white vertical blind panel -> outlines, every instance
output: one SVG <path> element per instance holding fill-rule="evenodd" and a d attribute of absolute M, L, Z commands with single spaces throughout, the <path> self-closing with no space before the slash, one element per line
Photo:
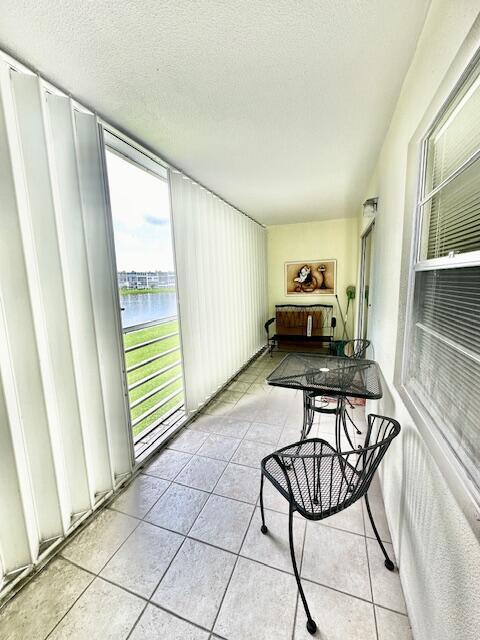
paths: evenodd
<path fill-rule="evenodd" d="M 80 179 L 85 234 L 99 358 L 108 437 L 111 460 L 112 481 L 130 472 L 132 468 L 133 456 L 125 398 L 124 379 L 122 373 L 124 363 L 121 344 L 118 339 L 118 304 L 110 232 L 106 216 L 110 216 L 106 194 L 105 175 L 103 159 L 104 154 L 96 118 L 90 114 L 74 111 L 77 148 L 77 157 Z"/>
<path fill-rule="evenodd" d="M 29 266 L 31 277 L 31 290 L 35 290 L 36 302 L 34 308 L 39 342 L 43 349 L 41 364 L 49 414 L 50 437 L 65 532 L 70 527 L 72 513 L 87 509 L 89 505 L 83 453 L 78 447 L 81 430 L 80 417 L 73 363 L 70 335 L 58 242 L 53 196 L 50 177 L 39 81 L 37 77 L 11 71 L 12 83 L 14 91 L 20 140 L 21 144 L 28 201 L 28 217 L 23 226 L 24 237 L 30 236 L 26 242 L 31 245 L 33 253 Z"/>
<path fill-rule="evenodd" d="M 2 384 L 1 394 L 0 439 L 0 552 L 2 557 L 3 571 L 8 573 L 29 563 L 38 550 L 40 534 L 35 509 L 35 498 L 31 482 L 34 473 L 37 479 L 41 479 L 41 467 L 35 466 L 30 474 L 29 469 L 27 436 L 22 431 L 22 418 L 30 431 L 38 429 L 41 435 L 47 433 L 47 420 L 39 369 L 25 265 L 23 258 L 11 161 L 4 114 L 5 94 L 11 97 L 8 68 L 0 66 L 0 190 L 1 214 L 0 253 L 0 376 Z M 60 523 L 57 501 L 52 503 L 40 494 L 36 503 L 43 507 L 44 500 L 56 515 L 58 528 Z M 27 403 L 21 408 L 20 403 L 23 399 Z M 18 390 L 15 382 L 15 374 L 19 385 Z M 24 471 L 17 475 L 17 468 Z"/>
<path fill-rule="evenodd" d="M 116 485 L 116 480 L 132 472 L 132 440 L 126 408 L 122 369 L 123 361 L 110 215 L 105 179 L 104 151 L 95 116 L 79 113 L 74 121 L 69 99 L 47 93 L 39 77 L 19 71 L 0 61 L 0 508 L 0 597 L 50 552 L 55 542 L 69 533 L 78 516 L 91 511 Z"/>
<path fill-rule="evenodd" d="M 199 408 L 264 345 L 262 329 L 265 320 L 266 305 L 265 256 L 265 232 L 263 228 L 206 190 L 177 172 L 170 173 L 180 315 L 183 349 L 186 405 L 189 412 Z"/>
<path fill-rule="evenodd" d="M 96 496 L 111 488 L 110 466 L 95 328 L 83 224 L 83 215 L 77 164 L 76 160 L 72 110 L 69 98 L 46 93 L 50 137 L 52 144 L 52 170 L 57 191 L 57 225 L 69 324 L 70 328 L 74 366 L 81 421 L 69 441 L 78 458 L 78 497 L 72 498 L 75 514 L 94 505 Z"/>
<path fill-rule="evenodd" d="M 29 508 L 29 523 L 32 536 L 35 529 L 36 539 L 32 544 L 33 554 L 38 550 L 40 541 L 61 535 L 63 530 L 51 442 L 49 418 L 40 365 L 42 352 L 38 350 L 34 311 L 30 296 L 30 281 L 36 274 L 34 247 L 28 237 L 26 247 L 21 233 L 29 226 L 29 202 L 25 179 L 22 153 L 18 137 L 16 116 L 10 80 L 9 69 L 4 67 L 2 71 L 2 96 L 6 129 L 3 138 L 8 143 L 0 145 L 0 152 L 3 156 L 2 187 L 2 232 L 0 236 L 0 274 L 2 302 L 4 309 L 6 339 L 8 340 L 8 361 L 4 350 L 2 366 L 6 372 L 3 376 L 4 380 L 13 379 L 14 388 L 10 384 L 6 398 L 8 410 L 13 413 L 19 409 L 21 414 L 21 430 L 11 434 L 17 453 L 17 465 L 23 459 L 21 479 L 26 497 L 31 490 L 34 512 Z M 39 308 L 39 288 L 35 285 L 33 302 Z M 11 426 L 18 427 L 18 423 L 12 419 Z"/>
<path fill-rule="evenodd" d="M 9 429 L 9 417 L 6 406 L 2 377 L 0 372 L 0 572 L 0 592 L 2 587 L 2 576 L 6 576 L 20 567 L 28 566 L 31 562 L 31 552 L 26 524 L 24 516 L 20 485 L 18 479 L 12 437 L 12 429 Z M 0 336 L 4 332 L 0 331 Z"/>

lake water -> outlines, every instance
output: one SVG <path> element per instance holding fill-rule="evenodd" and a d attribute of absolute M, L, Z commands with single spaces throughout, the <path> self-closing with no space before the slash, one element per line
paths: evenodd
<path fill-rule="evenodd" d="M 120 297 L 121 305 L 125 310 L 121 312 L 122 318 L 122 326 L 126 328 L 131 326 L 148 322 L 155 320 L 177 315 L 176 293 L 158 293 L 132 294 Z"/>

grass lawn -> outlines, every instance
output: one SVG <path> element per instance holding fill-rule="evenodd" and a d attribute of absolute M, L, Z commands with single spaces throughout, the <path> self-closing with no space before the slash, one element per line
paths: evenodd
<path fill-rule="evenodd" d="M 170 322 L 124 334 L 125 348 L 178 331 L 178 322 L 175 320 Z M 162 353 L 179 345 L 179 336 L 177 335 L 164 340 L 133 351 L 126 354 L 126 364 L 128 368 L 149 358 Z M 179 349 L 141 368 L 127 374 L 129 386 L 143 378 L 158 371 L 180 359 L 181 355 Z M 130 404 L 162 384 L 181 374 L 181 363 L 170 370 L 130 391 Z M 165 389 L 158 392 L 131 410 L 132 421 L 183 385 L 181 377 Z M 183 400 L 183 392 L 161 408 L 137 424 L 133 429 L 134 437 Z"/>
<path fill-rule="evenodd" d="M 119 292 L 121 296 L 131 295 L 159 293 L 175 293 L 176 289 L 174 285 L 168 286 L 156 288 L 140 289 L 120 288 Z"/>

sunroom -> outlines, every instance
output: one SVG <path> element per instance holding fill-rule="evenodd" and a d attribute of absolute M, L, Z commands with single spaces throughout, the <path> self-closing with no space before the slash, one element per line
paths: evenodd
<path fill-rule="evenodd" d="M 291 640 L 314 637 L 329 640 L 477 640 L 480 635 L 480 428 L 477 405 L 480 392 L 480 2 L 476 0 L 381 0 L 302 2 L 295 0 L 113 3 L 105 0 L 21 3 L 3 0 L 0 25 L 0 639 Z"/>

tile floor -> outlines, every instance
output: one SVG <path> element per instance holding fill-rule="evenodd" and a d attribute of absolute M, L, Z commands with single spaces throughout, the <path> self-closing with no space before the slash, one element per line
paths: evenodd
<path fill-rule="evenodd" d="M 266 482 L 265 490 L 266 517 L 270 534 L 261 535 L 258 501 L 260 459 L 275 449 L 298 439 L 302 410 L 301 393 L 266 386 L 264 380 L 279 358 L 258 358 L 207 410 L 148 465 L 126 490 L 84 530 L 24 589 L 0 613 L 0 639 L 5 640 L 83 639 L 180 640 L 297 640 L 311 638 L 305 628 L 305 615 L 299 599 L 290 561 L 287 530 L 288 503 Z M 408 640 L 412 638 L 398 573 L 388 573 L 366 517 L 365 507 L 361 502 L 319 524 L 295 517 L 296 550 L 304 586 L 321 640 Z M 382 536 L 392 554 L 389 534 L 379 487 L 371 488 L 371 504 Z M 331 440 L 333 433 L 332 416 L 323 416 L 314 426 L 314 434 Z M 363 408 L 356 408 L 356 421 L 364 425 Z"/>

